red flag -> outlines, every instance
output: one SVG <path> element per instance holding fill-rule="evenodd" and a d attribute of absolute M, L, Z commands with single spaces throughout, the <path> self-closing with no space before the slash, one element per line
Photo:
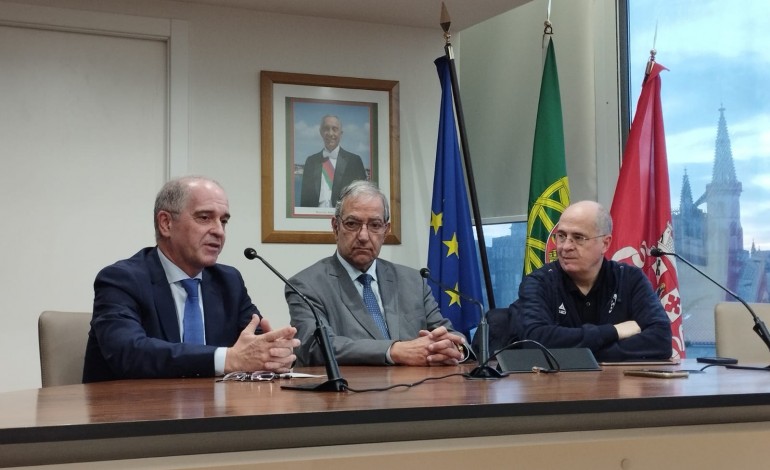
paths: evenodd
<path fill-rule="evenodd" d="M 650 71 L 644 82 L 626 146 L 611 209 L 614 224 L 612 241 L 608 251 L 613 260 L 635 265 L 643 270 L 652 284 L 671 322 L 672 334 L 672 357 L 685 358 L 685 349 L 682 325 L 682 314 L 676 264 L 672 256 L 657 258 L 649 255 L 649 249 L 657 246 L 663 251 L 674 252 L 669 183 L 664 127 L 660 98 L 661 82 L 659 73 L 666 68 L 654 62 L 650 62 Z"/>

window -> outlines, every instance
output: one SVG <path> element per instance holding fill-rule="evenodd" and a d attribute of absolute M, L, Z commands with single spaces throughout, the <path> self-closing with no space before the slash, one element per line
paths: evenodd
<path fill-rule="evenodd" d="M 518 298 L 518 288 L 523 276 L 523 262 L 526 233 L 526 221 L 495 221 L 484 223 L 483 228 L 488 261 L 492 281 L 496 307 L 500 308 L 507 307 Z M 489 303 L 487 297 L 486 290 L 482 289 L 484 293 L 484 304 L 488 309 Z M 480 276 L 483 284 L 484 281 L 483 270 Z"/>
<path fill-rule="evenodd" d="M 770 247 L 770 125 L 770 56 L 766 46 L 770 40 L 764 21 L 770 14 L 770 4 L 764 0 L 627 0 L 628 28 L 628 91 L 631 117 L 639 96 L 645 68 L 652 48 L 657 50 L 656 61 L 670 70 L 661 74 L 662 84 L 661 98 L 665 124 L 676 251 L 720 283 L 750 302 L 768 302 L 768 279 Z M 678 263 L 679 284 L 684 312 L 684 330 L 688 357 L 696 357 L 700 347 L 714 348 L 714 306 L 717 302 L 734 299 L 683 263 Z"/>

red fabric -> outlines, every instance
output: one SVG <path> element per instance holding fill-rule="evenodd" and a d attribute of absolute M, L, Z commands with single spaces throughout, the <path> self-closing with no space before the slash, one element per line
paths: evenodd
<path fill-rule="evenodd" d="M 333 184 L 334 179 L 335 169 L 331 162 L 329 158 L 324 158 L 322 167 L 325 178 L 324 179 L 328 185 L 331 189 Z"/>
<path fill-rule="evenodd" d="M 661 81 L 659 73 L 666 68 L 654 62 L 650 72 L 643 85 L 624 154 L 611 210 L 614 225 L 612 241 L 608 253 L 612 259 L 635 265 L 643 270 L 649 279 L 671 321 L 672 335 L 672 356 L 685 358 L 685 350 L 682 323 L 682 314 L 675 258 L 666 256 L 659 258 L 648 255 L 650 248 L 657 246 L 663 251 L 675 252 L 672 225 L 669 183 L 664 126 L 660 99 Z"/>

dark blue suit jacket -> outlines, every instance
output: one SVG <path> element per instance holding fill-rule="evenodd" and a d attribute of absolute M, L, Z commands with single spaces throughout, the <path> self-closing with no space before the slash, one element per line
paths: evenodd
<path fill-rule="evenodd" d="M 170 287 L 159 259 L 157 247 L 142 250 L 129 259 L 120 261 L 101 270 L 94 283 L 94 308 L 85 356 L 83 382 L 136 378 L 198 377 L 214 375 L 214 353 L 217 347 L 230 347 L 236 342 L 240 333 L 258 310 L 249 297 L 240 273 L 233 267 L 217 264 L 203 270 L 201 287 L 205 319 L 206 345 L 196 345 L 181 343 L 177 313 Z"/>

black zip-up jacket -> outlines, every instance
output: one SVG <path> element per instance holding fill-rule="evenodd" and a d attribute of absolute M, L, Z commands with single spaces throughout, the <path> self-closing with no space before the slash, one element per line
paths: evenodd
<path fill-rule="evenodd" d="M 599 361 L 617 361 L 629 359 L 666 359 L 672 355 L 672 336 L 670 322 L 648 279 L 641 270 L 633 266 L 605 259 L 592 292 L 597 292 L 599 321 L 595 324 L 583 323 L 573 296 L 570 292 L 574 284 L 557 261 L 548 264 L 526 276 L 519 287 L 519 299 L 509 308 L 515 335 L 519 338 L 535 340 L 549 348 L 585 347 L 591 349 Z M 613 325 L 629 320 L 635 320 L 641 329 L 641 333 L 620 341 Z"/>

